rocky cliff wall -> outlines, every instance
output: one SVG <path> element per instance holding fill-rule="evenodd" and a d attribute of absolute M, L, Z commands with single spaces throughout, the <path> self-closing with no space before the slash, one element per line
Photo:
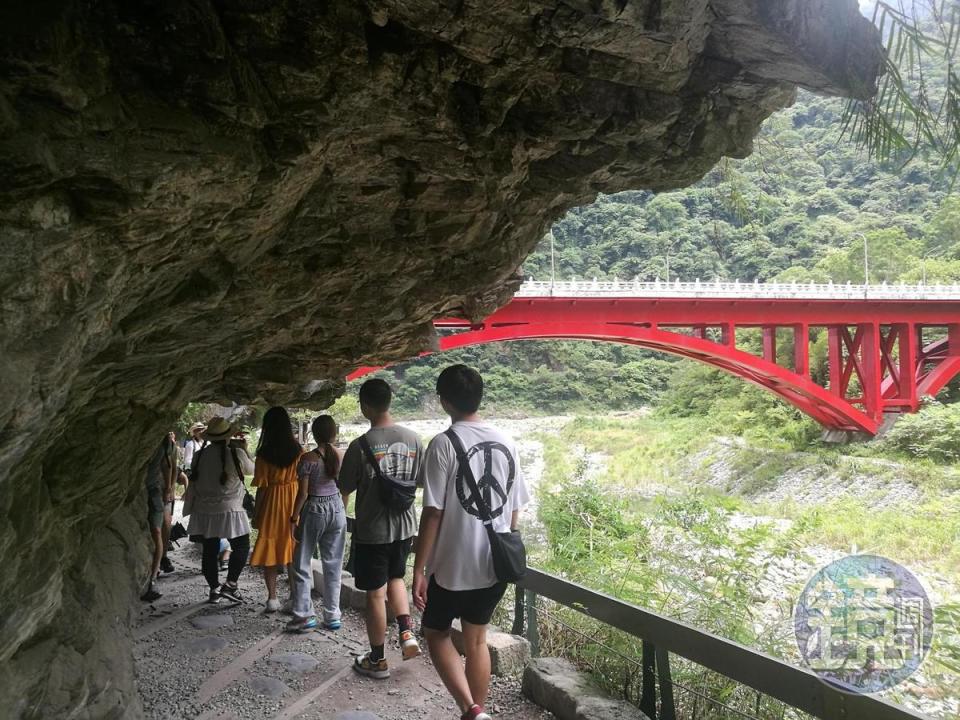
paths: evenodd
<path fill-rule="evenodd" d="M 142 468 L 161 433 L 189 399 L 319 403 L 334 395 L 349 367 L 412 355 L 432 342 L 431 318 L 448 312 L 480 317 L 511 294 L 518 265 L 554 217 L 598 193 L 633 188 L 666 189 L 693 183 L 722 156 L 745 156 L 762 119 L 792 100 L 795 85 L 835 94 L 871 94 L 880 62 L 878 37 L 850 0 L 571 0 L 560 2 L 209 0 L 41 0 L 0 8 L 0 549 L 0 695 L 15 718 L 137 717 L 127 629 L 144 558 Z"/>

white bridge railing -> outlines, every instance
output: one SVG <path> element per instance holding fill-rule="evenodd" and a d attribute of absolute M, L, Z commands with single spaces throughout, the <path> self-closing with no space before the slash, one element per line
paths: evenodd
<path fill-rule="evenodd" d="M 522 283 L 515 297 L 619 297 L 658 298 L 749 298 L 772 299 L 849 300 L 960 300 L 960 285 L 929 285 L 883 284 L 860 285 L 853 284 L 771 283 L 728 281 L 693 282 L 669 281 L 642 282 L 638 281 L 535 281 L 531 279 Z"/>

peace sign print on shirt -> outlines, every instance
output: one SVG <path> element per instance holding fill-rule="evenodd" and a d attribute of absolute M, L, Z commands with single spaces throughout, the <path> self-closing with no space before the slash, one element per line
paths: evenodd
<path fill-rule="evenodd" d="M 477 454 L 482 455 L 483 469 L 481 476 L 475 478 L 478 489 L 486 505 L 491 510 L 491 519 L 499 517 L 502 513 L 516 476 L 516 466 L 513 456 L 507 447 L 499 442 L 489 441 L 472 446 L 466 453 L 468 464 Z M 455 485 L 458 499 L 465 512 L 479 518 L 480 512 L 477 501 L 466 482 L 464 468 L 458 465 Z M 506 487 L 504 488 L 495 474 L 496 465 L 505 463 L 507 468 Z M 503 458 L 495 458 L 495 454 Z"/>

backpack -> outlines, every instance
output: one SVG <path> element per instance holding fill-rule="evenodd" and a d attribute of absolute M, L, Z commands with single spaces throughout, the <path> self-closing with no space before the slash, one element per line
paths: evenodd
<path fill-rule="evenodd" d="M 360 447 L 374 471 L 378 486 L 379 495 L 381 503 L 389 512 L 399 514 L 403 513 L 410 509 L 414 503 L 416 492 L 416 485 L 401 482 L 384 474 L 367 440 L 366 435 L 362 435 L 359 439 Z"/>

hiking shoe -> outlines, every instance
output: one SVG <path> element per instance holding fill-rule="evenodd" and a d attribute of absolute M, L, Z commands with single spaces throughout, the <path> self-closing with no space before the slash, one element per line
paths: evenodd
<path fill-rule="evenodd" d="M 419 657 L 422 653 L 421 649 L 412 631 L 407 630 L 400 633 L 400 641 L 402 656 L 404 661 Z"/>
<path fill-rule="evenodd" d="M 295 618 L 287 623 L 285 626 L 285 631 L 293 633 L 304 633 L 315 630 L 319 627 L 319 622 L 315 615 L 308 618 Z"/>
<path fill-rule="evenodd" d="M 276 598 L 272 598 L 267 601 L 265 610 L 264 612 L 269 614 L 277 612 L 280 608 L 280 603 Z"/>
<path fill-rule="evenodd" d="M 209 592 L 208 603 L 211 604 L 218 604 L 221 600 L 221 596 L 219 588 L 211 588 Z"/>
<path fill-rule="evenodd" d="M 163 596 L 161 593 L 157 591 L 154 583 L 150 582 L 145 591 L 140 597 L 141 601 L 148 602 L 153 602 Z"/>
<path fill-rule="evenodd" d="M 474 705 L 461 715 L 461 720 L 492 720 L 491 716 L 484 712 L 483 708 L 478 705 Z"/>
<path fill-rule="evenodd" d="M 167 574 L 175 572 L 175 567 L 165 554 L 160 561 L 160 571 Z"/>
<path fill-rule="evenodd" d="M 333 631 L 341 630 L 342 624 L 341 620 L 337 619 L 337 620 L 326 621 L 323 623 L 323 627 L 328 630 Z"/>
<path fill-rule="evenodd" d="M 390 673 L 386 659 L 382 658 L 377 661 L 371 661 L 370 656 L 370 651 L 355 658 L 353 668 L 357 673 L 374 679 L 385 679 L 390 677 Z"/>
<path fill-rule="evenodd" d="M 220 596 L 232 602 L 239 604 L 244 602 L 243 598 L 238 588 L 239 587 L 229 585 L 225 583 L 220 586 L 220 590 L 219 592 Z"/>

